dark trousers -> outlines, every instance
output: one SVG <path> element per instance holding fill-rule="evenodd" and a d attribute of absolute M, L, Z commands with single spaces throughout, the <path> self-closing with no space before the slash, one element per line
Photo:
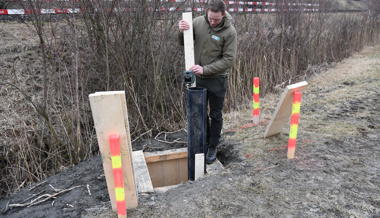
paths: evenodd
<path fill-rule="evenodd" d="M 210 109 L 206 119 L 207 129 L 207 136 L 208 142 L 210 147 L 214 147 L 218 145 L 221 137 L 221 132 L 223 125 L 223 118 L 222 113 L 224 101 L 224 97 L 218 97 L 215 93 L 209 92 L 207 92 L 208 103 Z"/>
<path fill-rule="evenodd" d="M 206 121 L 207 127 L 207 142 L 210 147 L 214 147 L 218 145 L 221 137 L 221 132 L 223 125 L 223 119 L 222 112 L 224 104 L 224 100 L 227 86 L 227 77 L 215 78 L 201 78 L 197 77 L 196 82 L 197 87 L 207 88 L 207 99 L 209 111 L 207 115 Z"/>

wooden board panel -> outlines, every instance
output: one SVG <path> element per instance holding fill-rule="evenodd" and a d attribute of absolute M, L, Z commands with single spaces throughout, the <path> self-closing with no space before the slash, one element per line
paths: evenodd
<path fill-rule="evenodd" d="M 141 193 L 154 192 L 154 191 L 151 179 L 149 173 L 147 165 L 145 161 L 144 154 L 142 150 L 138 150 L 140 151 L 134 151 L 132 152 L 133 160 L 133 164 L 136 182 L 138 193 Z"/>
<path fill-rule="evenodd" d="M 125 102 L 125 96 L 124 91 L 115 91 L 113 92 L 99 92 L 89 95 L 90 102 L 100 151 L 102 158 L 104 171 L 111 201 L 112 208 L 115 212 L 117 210 L 116 205 L 115 193 L 109 141 L 109 136 L 113 134 L 118 134 L 120 139 L 120 144 L 122 164 L 124 184 L 127 209 L 137 208 L 137 194 L 133 169 L 131 146 L 129 136 L 129 126 L 127 130 L 125 121 L 127 112 L 125 111 L 126 107 L 124 104 Z"/>
<path fill-rule="evenodd" d="M 153 152 L 146 152 L 144 153 L 146 162 L 147 163 L 162 161 L 176 159 L 183 158 L 187 157 L 188 151 L 187 153 L 187 148 L 182 148 L 180 149 L 172 149 L 163 151 Z"/>
<path fill-rule="evenodd" d="M 147 164 L 152 183 L 152 184 L 154 188 L 167 186 L 179 184 L 182 182 L 187 182 L 188 180 L 187 162 L 187 158 L 181 158 L 179 159 L 175 159 L 163 161 L 153 162 Z"/>
<path fill-rule="evenodd" d="M 186 22 L 190 25 L 190 29 L 188 30 L 184 30 L 184 42 L 185 60 L 185 66 L 186 70 L 189 70 L 194 64 L 195 66 L 194 49 L 193 27 L 192 16 L 192 12 L 184 12 L 186 13 L 182 13 L 183 17 L 183 20 L 188 21 Z M 196 85 L 196 80 L 192 85 L 191 87 L 195 87 Z"/>
<path fill-rule="evenodd" d="M 180 149 L 173 149 L 164 151 L 152 152 L 145 152 L 144 154 L 152 184 L 154 188 L 179 184 L 179 183 L 188 181 L 188 175 L 187 148 L 182 148 Z"/>
<path fill-rule="evenodd" d="M 293 93 L 297 91 L 302 93 L 306 88 L 308 84 L 305 80 L 302 82 L 298 83 L 287 86 L 282 94 L 280 98 L 280 100 L 264 134 L 264 137 L 266 137 L 274 135 L 281 133 L 282 130 L 284 126 L 289 119 L 291 115 L 292 110 L 293 98 Z"/>

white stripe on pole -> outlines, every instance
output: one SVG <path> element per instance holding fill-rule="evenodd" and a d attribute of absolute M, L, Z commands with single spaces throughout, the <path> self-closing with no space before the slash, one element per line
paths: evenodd
<path fill-rule="evenodd" d="M 18 14 L 16 15 L 21 14 L 25 14 L 25 10 L 21 9 L 9 9 L 8 12 L 8 14 Z"/>

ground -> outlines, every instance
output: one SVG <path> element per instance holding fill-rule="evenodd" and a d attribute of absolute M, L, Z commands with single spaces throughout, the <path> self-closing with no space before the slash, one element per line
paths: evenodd
<path fill-rule="evenodd" d="M 347 59 L 328 68 L 311 68 L 306 71 L 304 79 L 310 84 L 302 97 L 301 109 L 295 159 L 287 160 L 287 145 L 290 121 L 284 128 L 281 134 L 263 139 L 266 127 L 277 105 L 281 92 L 268 94 L 260 100 L 260 125 L 241 128 L 252 122 L 251 102 L 235 111 L 224 113 L 225 123 L 218 158 L 226 167 L 219 173 L 214 175 L 206 175 L 197 181 L 185 183 L 169 190 L 140 195 L 138 208 L 128 210 L 128 217 L 375 217 L 380 216 L 380 139 L 380 88 L 380 46 L 369 47 Z M 24 188 L 11 196 L 0 200 L 1 217 L 118 217 L 112 212 L 100 156 L 82 162 L 73 168 L 32 186 Z M 134 148 L 162 146 L 156 139 L 133 143 Z M 181 139 L 186 141 L 186 133 L 182 130 L 168 136 L 167 140 Z M 49 198 L 44 202 L 27 207 L 22 205 L 40 196 L 44 196 L 38 200 Z M 53 198 L 43 194 L 53 194 L 63 190 L 67 190 Z"/>

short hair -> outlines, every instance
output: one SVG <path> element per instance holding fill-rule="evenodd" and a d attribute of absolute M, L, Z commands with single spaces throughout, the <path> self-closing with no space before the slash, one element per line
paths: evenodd
<path fill-rule="evenodd" d="M 225 1 L 219 0 L 210 0 L 208 4 L 208 5 L 207 11 L 210 11 L 209 10 L 213 12 L 222 12 L 222 15 L 224 15 L 226 11 L 226 7 L 227 8 L 225 3 L 223 2 Z"/>

